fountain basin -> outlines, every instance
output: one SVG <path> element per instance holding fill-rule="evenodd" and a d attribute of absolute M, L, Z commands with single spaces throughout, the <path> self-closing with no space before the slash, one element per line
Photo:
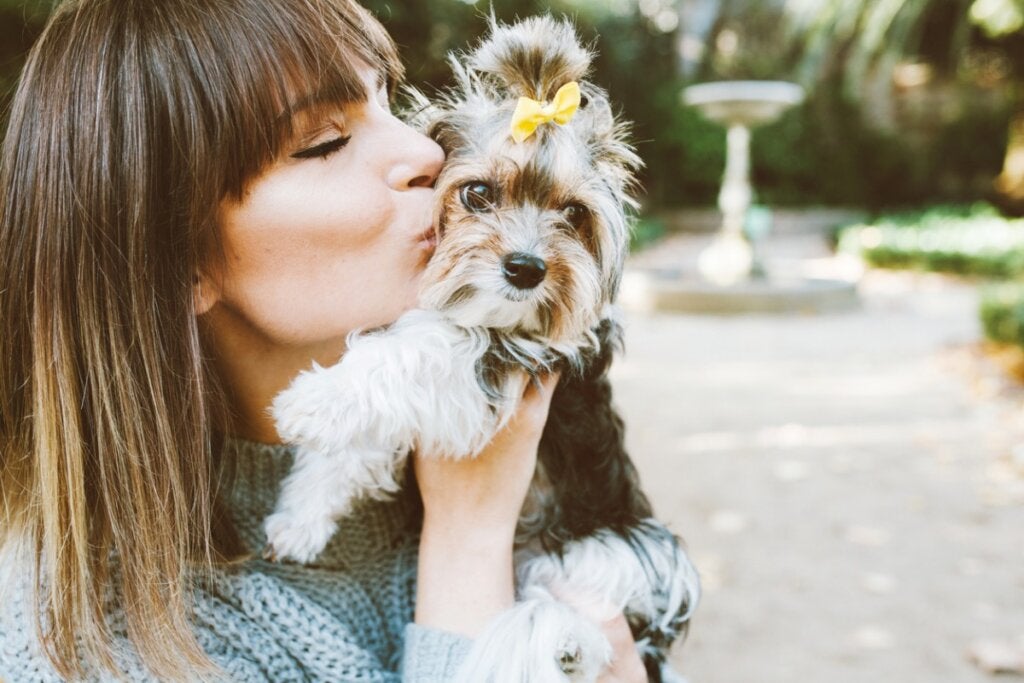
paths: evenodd
<path fill-rule="evenodd" d="M 856 281 L 780 275 L 748 280 L 725 286 L 713 284 L 692 276 L 688 277 L 678 269 L 632 269 L 627 270 L 624 276 L 620 296 L 620 303 L 625 309 L 646 312 L 659 311 L 668 312 L 725 315 L 751 313 L 782 314 L 808 314 L 831 313 L 855 310 L 860 306 Z"/>
<path fill-rule="evenodd" d="M 689 86 L 682 91 L 684 104 L 698 108 L 705 117 L 724 126 L 741 125 L 752 127 L 766 124 L 776 119 L 787 109 L 802 102 L 804 98 L 804 89 L 797 84 L 780 81 L 718 81 Z"/>

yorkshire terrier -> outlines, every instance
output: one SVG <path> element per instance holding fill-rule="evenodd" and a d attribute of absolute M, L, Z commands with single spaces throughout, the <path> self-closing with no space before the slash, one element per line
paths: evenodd
<path fill-rule="evenodd" d="M 549 370 L 562 370 L 540 446 L 537 470 L 519 524 L 516 543 L 517 605 L 502 615 L 477 639 L 463 669 L 465 681 L 593 681 L 610 659 L 610 645 L 597 627 L 555 596 L 567 590 L 626 615 L 651 681 L 678 680 L 666 664 L 667 649 L 682 635 L 699 596 L 698 577 L 676 537 L 656 521 L 624 445 L 622 421 L 613 409 L 607 371 L 622 334 L 612 310 L 627 253 L 634 175 L 641 162 L 626 140 L 627 127 L 615 119 L 604 90 L 584 80 L 592 58 L 569 23 L 542 16 L 506 26 L 492 20 L 491 35 L 471 52 L 450 57 L 457 84 L 433 102 L 414 92 L 415 123 L 443 147 L 448 159 L 436 183 L 439 242 L 424 275 L 418 306 L 384 329 L 353 335 L 339 364 L 304 372 L 273 401 L 273 414 L 282 439 L 297 446 L 295 466 L 285 481 L 276 510 L 265 522 L 270 557 L 309 562 L 323 549 L 341 517 L 361 498 L 386 498 L 399 489 L 410 450 L 443 457 L 473 457 L 513 414 L 526 382 Z"/>

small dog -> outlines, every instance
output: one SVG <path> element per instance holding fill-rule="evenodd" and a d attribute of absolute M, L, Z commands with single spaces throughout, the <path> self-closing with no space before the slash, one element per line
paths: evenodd
<path fill-rule="evenodd" d="M 562 370 L 541 443 L 537 471 L 516 533 L 517 603 L 477 639 L 463 670 L 466 681 L 593 681 L 608 661 L 611 647 L 596 626 L 555 597 L 566 590 L 626 614 L 651 681 L 675 680 L 665 662 L 668 649 L 683 633 L 699 594 L 698 577 L 676 538 L 655 520 L 623 443 L 623 423 L 612 407 L 607 371 L 622 334 L 612 308 L 627 251 L 634 173 L 640 164 L 601 89 L 584 80 L 592 58 L 568 23 L 542 17 L 502 26 L 492 19 L 491 35 L 469 54 L 451 56 L 456 85 L 435 103 L 414 92 L 415 123 L 443 146 L 448 159 L 437 181 L 439 244 L 425 272 L 419 306 L 385 329 L 350 336 L 347 352 L 337 365 L 304 372 L 274 400 L 273 412 L 281 438 L 297 446 L 295 467 L 285 481 L 275 513 L 265 521 L 270 557 L 313 560 L 358 498 L 386 498 L 398 490 L 410 450 L 451 458 L 476 455 L 513 414 L 526 381 L 554 368 Z"/>

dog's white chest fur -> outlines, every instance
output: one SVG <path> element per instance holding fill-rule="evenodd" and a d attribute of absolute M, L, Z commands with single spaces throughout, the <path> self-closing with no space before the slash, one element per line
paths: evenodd
<path fill-rule="evenodd" d="M 488 393 L 480 380 L 479 365 L 490 344 L 489 334 L 483 329 L 458 327 L 437 312 L 417 309 L 408 312 L 386 330 L 350 337 L 348 349 L 340 363 L 305 371 L 274 400 L 272 410 L 281 438 L 299 445 L 294 468 L 284 483 L 277 510 L 266 522 L 269 543 L 275 555 L 307 562 L 318 554 L 335 530 L 335 520 L 349 512 L 353 503 L 361 497 L 385 498 L 397 490 L 408 453 L 413 450 L 436 456 L 461 457 L 476 455 L 510 416 L 524 382 L 512 375 Z"/>

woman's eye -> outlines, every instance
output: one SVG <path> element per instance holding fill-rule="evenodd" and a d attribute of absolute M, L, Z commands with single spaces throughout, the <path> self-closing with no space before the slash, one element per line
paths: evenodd
<path fill-rule="evenodd" d="M 350 134 L 331 139 L 313 146 L 291 154 L 292 158 L 298 159 L 325 158 L 344 147 L 351 138 Z"/>
<path fill-rule="evenodd" d="M 563 214 L 565 218 L 573 227 L 578 228 L 583 224 L 587 217 L 588 213 L 587 209 L 581 205 L 573 203 L 566 206 L 563 210 Z"/>
<path fill-rule="evenodd" d="M 463 185 L 460 189 L 460 199 L 464 206 L 472 212 L 479 213 L 491 211 L 494 209 L 497 199 L 497 194 L 493 187 L 481 181 L 472 181 Z"/>

